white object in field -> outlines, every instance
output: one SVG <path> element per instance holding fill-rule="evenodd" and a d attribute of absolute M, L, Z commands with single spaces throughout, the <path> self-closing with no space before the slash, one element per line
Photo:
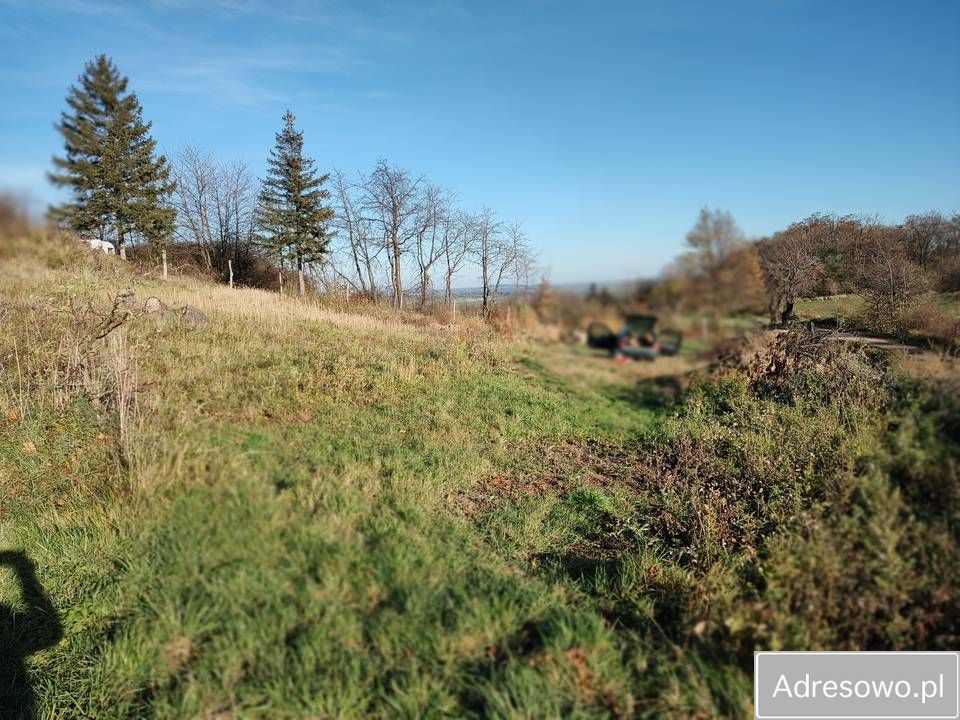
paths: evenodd
<path fill-rule="evenodd" d="M 115 246 L 112 243 L 94 238 L 87 239 L 87 241 L 91 249 L 101 251 L 108 255 L 112 255 L 116 254 Z"/>

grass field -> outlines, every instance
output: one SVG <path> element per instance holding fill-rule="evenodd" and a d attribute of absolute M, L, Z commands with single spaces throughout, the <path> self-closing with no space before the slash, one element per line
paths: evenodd
<path fill-rule="evenodd" d="M 958 445 L 955 373 L 920 382 L 890 368 L 846 360 L 850 384 L 822 396 L 736 368 L 707 379 L 693 355 L 623 366 L 576 347 L 501 340 L 479 324 L 443 325 L 381 309 L 346 312 L 253 290 L 235 291 L 189 280 L 153 281 L 131 275 L 116 261 L 66 258 L 62 253 L 5 260 L 0 272 L 0 549 L 24 550 L 60 620 L 30 610 L 12 574 L 0 575 L 0 601 L 10 608 L 3 630 L 14 649 L 58 623 L 60 640 L 7 658 L 30 670 L 13 699 L 44 717 L 530 717 L 743 716 L 751 711 L 751 652 L 756 647 L 944 647 L 957 640 Z M 138 313 L 97 341 L 113 296 L 127 288 L 173 305 L 188 302 L 209 315 L 201 326 Z"/>
<path fill-rule="evenodd" d="M 798 300 L 795 310 L 796 317 L 801 321 L 812 320 L 836 320 L 847 326 L 856 325 L 857 319 L 863 308 L 863 301 L 858 295 L 847 294 L 812 298 L 802 298 Z"/>
<path fill-rule="evenodd" d="M 928 292 L 914 299 L 912 307 L 907 311 L 906 326 L 899 339 L 926 346 L 933 339 L 933 344 L 956 352 L 956 324 L 960 316 L 960 293 Z M 865 333 L 874 335 L 881 334 L 866 315 L 863 297 L 852 294 L 798 299 L 795 313 L 798 320 L 836 326 L 842 330 Z M 938 316 L 939 324 L 925 322 L 920 311 L 925 311 L 928 317 L 932 311 Z"/>

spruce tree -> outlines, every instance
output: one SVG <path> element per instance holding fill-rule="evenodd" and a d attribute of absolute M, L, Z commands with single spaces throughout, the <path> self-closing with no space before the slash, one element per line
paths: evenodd
<path fill-rule="evenodd" d="M 331 193 L 323 187 L 330 174 L 317 175 L 314 159 L 303 157 L 303 133 L 294 127 L 295 116 L 288 110 L 283 116 L 283 128 L 276 135 L 276 141 L 268 159 L 268 172 L 259 196 L 258 227 L 260 231 L 260 244 L 281 260 L 294 263 L 298 271 L 300 295 L 305 294 L 303 271 L 308 265 L 323 261 L 331 235 L 328 228 L 334 212 L 326 202 Z"/>
<path fill-rule="evenodd" d="M 57 129 L 64 138 L 65 156 L 52 159 L 57 170 L 48 175 L 53 184 L 72 189 L 72 200 L 51 209 L 51 216 L 78 233 L 95 233 L 102 239 L 113 238 L 121 256 L 125 259 L 127 239 L 136 237 L 153 242 L 161 242 L 172 233 L 176 212 L 166 199 L 175 187 L 170 178 L 170 169 L 164 156 L 155 156 L 156 142 L 148 135 L 152 124 L 142 121 L 142 108 L 136 95 L 127 91 L 128 80 L 104 54 L 86 65 L 77 85 L 71 86 L 66 101 L 69 108 L 62 113 Z"/>

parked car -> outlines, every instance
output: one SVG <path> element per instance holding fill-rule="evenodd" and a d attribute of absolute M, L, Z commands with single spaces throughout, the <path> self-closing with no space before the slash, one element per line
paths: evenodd
<path fill-rule="evenodd" d="M 682 333 L 674 330 L 657 331 L 657 317 L 652 315 L 628 315 L 622 328 L 616 334 L 604 323 L 594 322 L 589 325 L 587 331 L 587 343 L 590 347 L 608 350 L 612 357 L 652 360 L 660 355 L 671 356 L 679 352 L 682 342 Z"/>

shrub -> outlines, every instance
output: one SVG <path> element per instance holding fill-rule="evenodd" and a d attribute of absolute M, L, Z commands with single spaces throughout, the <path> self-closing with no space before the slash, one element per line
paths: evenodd
<path fill-rule="evenodd" d="M 865 302 L 865 319 L 869 327 L 879 332 L 903 335 L 906 328 L 905 320 L 912 309 L 917 297 L 927 289 L 928 280 L 922 268 L 911 261 L 898 234 L 878 232 L 867 244 L 857 266 L 858 283 Z"/>
<path fill-rule="evenodd" d="M 28 214 L 24 205 L 19 199 L 8 193 L 0 193 L 0 237 L 8 238 L 25 235 L 28 231 L 30 226 Z"/>
<path fill-rule="evenodd" d="M 173 273 L 225 283 L 229 280 L 227 258 L 220 258 L 218 266 L 212 267 L 204 255 L 204 248 L 198 244 L 179 242 L 171 242 L 166 245 L 168 266 Z M 279 290 L 279 267 L 274 263 L 248 246 L 239 246 L 232 255 L 234 286 L 249 287 L 275 291 Z M 138 245 L 128 248 L 128 258 L 147 271 L 156 271 L 160 263 L 158 248 L 148 245 Z M 288 271 L 284 275 L 285 291 L 296 293 L 296 274 Z M 312 290 L 314 283 L 307 277 L 308 285 Z"/>
<path fill-rule="evenodd" d="M 960 291 L 960 252 L 955 254 L 947 255 L 941 259 L 939 268 L 937 274 L 938 278 L 937 287 L 941 292 L 955 292 Z"/>
<path fill-rule="evenodd" d="M 751 390 L 760 398 L 774 399 L 782 402 L 832 406 L 844 415 L 858 408 L 878 409 L 886 400 L 885 371 L 880 362 L 880 356 L 868 357 L 865 351 L 851 347 L 833 337 L 795 330 L 778 335 L 768 347 L 754 355 L 747 368 L 747 377 Z"/>
<path fill-rule="evenodd" d="M 881 358 L 821 336 L 792 331 L 780 335 L 767 350 L 722 366 L 693 386 L 683 407 L 662 433 L 642 443 L 637 456 L 654 459 L 631 478 L 637 495 L 631 516 L 616 521 L 619 542 L 614 567 L 601 589 L 626 625 L 643 629 L 652 618 L 672 643 L 687 643 L 693 637 L 709 656 L 748 672 L 755 649 L 910 649 L 951 647 L 960 632 L 960 617 L 953 611 L 960 602 L 958 535 L 960 511 L 960 450 L 957 443 L 960 401 L 932 408 L 940 393 L 926 386 L 906 387 Z"/>
<path fill-rule="evenodd" d="M 907 319 L 907 326 L 914 333 L 919 335 L 949 351 L 960 349 L 960 318 L 950 314 L 932 303 L 923 303 L 916 306 Z"/>

